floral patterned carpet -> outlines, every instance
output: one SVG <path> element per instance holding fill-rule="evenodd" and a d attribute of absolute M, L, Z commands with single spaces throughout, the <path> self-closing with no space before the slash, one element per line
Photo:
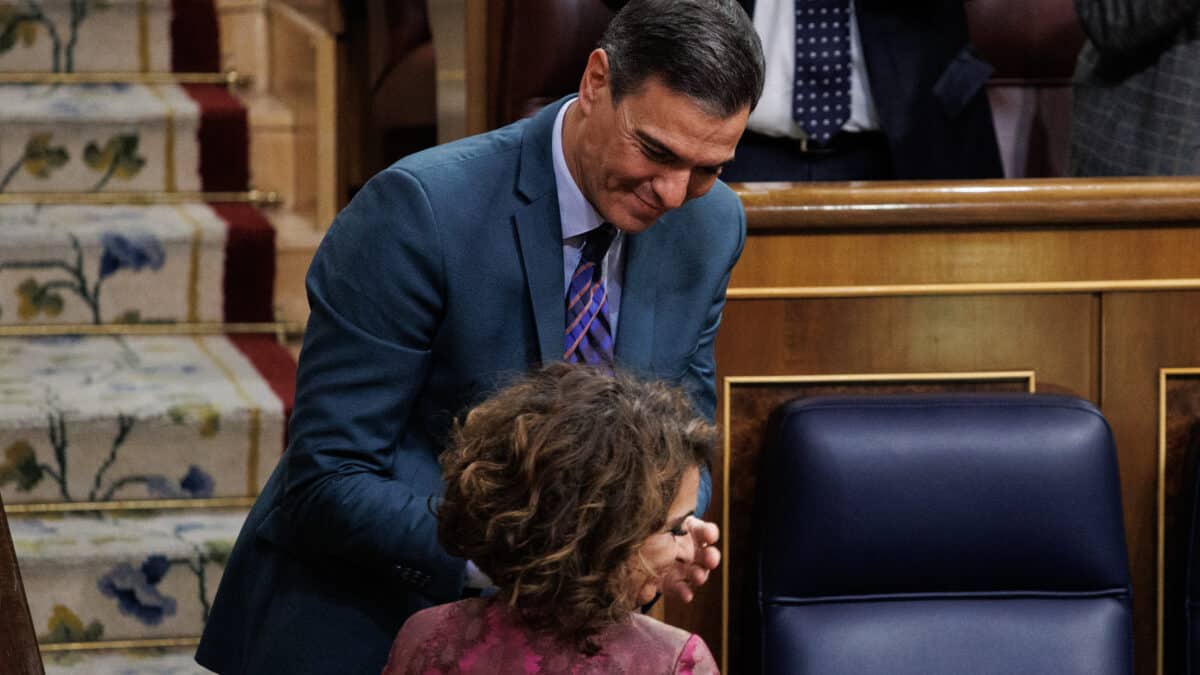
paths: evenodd
<path fill-rule="evenodd" d="M 0 337 L 0 481 L 31 613 L 49 673 L 199 673 L 187 644 L 199 636 L 230 548 L 248 508 L 284 448 L 295 375 L 293 358 L 269 335 L 136 335 L 130 326 L 146 325 L 271 321 L 275 233 L 264 216 L 246 203 L 207 203 L 198 193 L 237 193 L 249 189 L 247 112 L 225 85 L 137 83 L 134 73 L 215 72 L 220 66 L 214 0 L 0 0 L 0 81 L 0 147 L 0 327 L 31 335 Z M 49 73 L 103 73 L 112 82 L 86 83 L 49 78 Z M 112 335 L 67 335 L 71 325 L 109 325 Z M 57 204 L 46 195 L 69 195 L 77 203 Z"/>

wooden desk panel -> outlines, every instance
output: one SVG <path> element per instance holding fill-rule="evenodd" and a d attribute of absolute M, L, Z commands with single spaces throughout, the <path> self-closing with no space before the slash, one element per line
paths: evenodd
<path fill-rule="evenodd" d="M 1157 441 L 1159 368 L 1200 367 L 1200 181 L 1188 179 L 1039 180 L 976 183 L 880 183 L 741 186 L 751 231 L 743 257 L 734 271 L 722 329 L 717 339 L 718 384 L 727 376 L 929 373 L 1033 370 L 1039 391 L 1074 394 L 1098 403 L 1112 424 L 1118 448 L 1134 596 L 1135 653 L 1138 675 L 1164 673 L 1159 663 L 1159 488 L 1168 504 L 1163 527 L 1171 574 L 1178 577 L 1180 541 L 1188 535 L 1178 512 L 1187 498 L 1186 461 L 1196 461 L 1173 442 L 1160 476 Z M 731 499 L 732 557 L 691 606 L 666 605 L 667 620 L 700 632 L 716 652 L 721 649 L 721 573 L 739 574 L 739 529 L 745 530 L 747 494 Z M 1175 404 L 1171 428 L 1200 423 L 1200 411 Z M 1177 640 L 1168 639 L 1167 672 L 1175 672 Z M 1178 579 L 1164 580 L 1170 593 L 1179 594 Z M 724 499 L 718 477 L 714 504 Z M 748 483 L 734 479 L 734 492 Z"/>

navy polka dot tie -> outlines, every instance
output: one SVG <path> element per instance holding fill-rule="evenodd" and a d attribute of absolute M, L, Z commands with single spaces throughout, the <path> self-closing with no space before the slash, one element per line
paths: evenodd
<path fill-rule="evenodd" d="M 795 77 L 793 103 L 793 120 L 808 133 L 809 142 L 818 145 L 827 144 L 850 117 L 850 0 L 795 0 L 796 42 Z"/>

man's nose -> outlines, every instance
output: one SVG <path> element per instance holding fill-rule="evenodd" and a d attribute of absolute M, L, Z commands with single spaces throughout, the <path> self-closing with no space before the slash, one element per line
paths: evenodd
<path fill-rule="evenodd" d="M 673 209 L 679 207 L 686 201 L 688 187 L 690 179 L 690 171 L 683 169 L 666 171 L 654 180 L 654 189 L 663 209 Z"/>

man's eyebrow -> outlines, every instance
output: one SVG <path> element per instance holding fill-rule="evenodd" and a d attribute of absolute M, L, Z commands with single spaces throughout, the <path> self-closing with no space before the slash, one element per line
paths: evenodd
<path fill-rule="evenodd" d="M 652 151 L 665 157 L 672 160 L 678 159 L 678 154 L 663 143 L 649 134 L 641 130 L 636 130 L 634 133 L 642 144 Z"/>
<path fill-rule="evenodd" d="M 677 153 L 662 142 L 642 130 L 635 130 L 634 133 L 638 139 L 647 149 L 656 154 L 661 155 L 663 161 L 670 163 L 681 159 Z M 718 169 L 733 161 L 734 157 L 732 155 L 717 164 L 700 166 L 700 168 L 713 169 Z"/>

